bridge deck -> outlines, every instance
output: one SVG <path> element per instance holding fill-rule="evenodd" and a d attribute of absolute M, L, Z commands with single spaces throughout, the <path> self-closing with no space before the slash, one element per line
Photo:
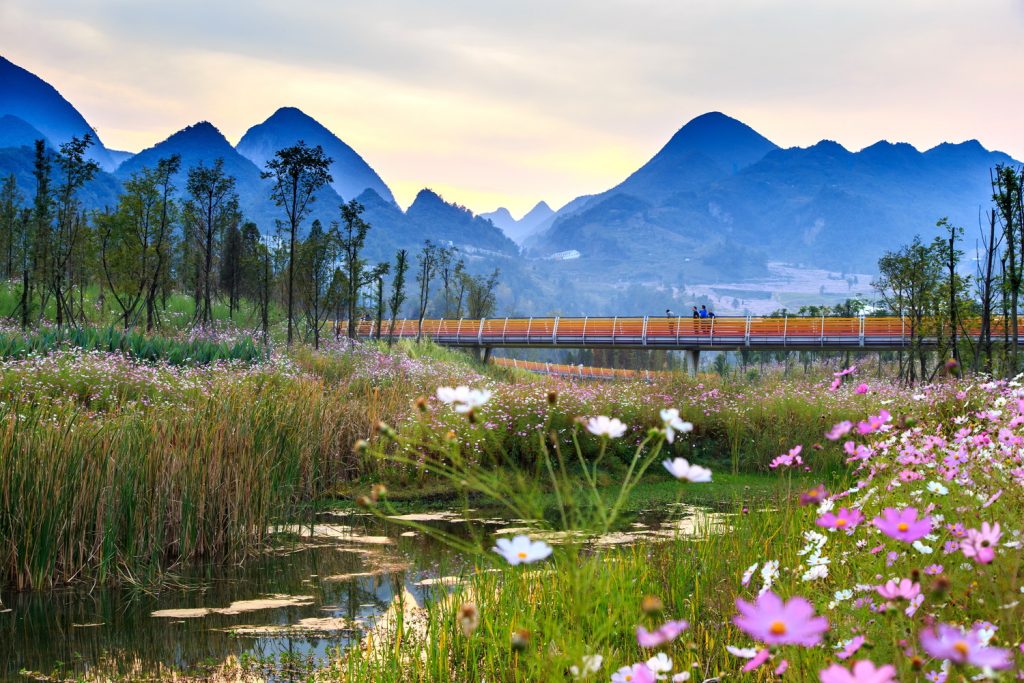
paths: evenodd
<path fill-rule="evenodd" d="M 423 320 L 422 335 L 440 344 L 459 347 L 616 348 L 699 350 L 725 350 L 747 347 L 763 349 L 895 350 L 912 345 L 912 329 L 907 319 L 898 317 L 858 317 L 842 318 L 820 317 L 720 317 L 705 319 L 647 316 L 643 317 L 602 317 L 498 318 L 478 320 Z M 416 320 L 398 320 L 394 329 L 395 338 L 416 338 L 420 327 Z M 372 336 L 376 331 L 372 321 L 361 321 L 358 327 L 359 336 Z M 993 338 L 1003 334 L 1003 320 L 993 320 Z M 935 345 L 938 339 L 932 334 L 921 339 L 923 345 Z M 978 325 L 967 325 L 967 333 L 976 337 L 979 333 Z M 390 322 L 384 321 L 382 336 L 388 336 Z"/>

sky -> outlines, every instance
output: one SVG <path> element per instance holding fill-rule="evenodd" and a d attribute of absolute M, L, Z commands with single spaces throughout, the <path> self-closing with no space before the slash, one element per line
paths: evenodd
<path fill-rule="evenodd" d="M 805 146 L 830 138 L 856 151 L 880 139 L 909 142 L 920 149 L 973 138 L 1024 160 L 1024 0 L 374 0 L 248 0 L 239 3 L 216 0 L 0 0 L 0 54 L 50 82 L 85 115 L 109 148 L 138 151 L 199 120 L 210 120 L 233 142 L 281 106 L 299 106 L 358 151 L 383 178 L 404 207 L 425 186 L 478 212 L 505 206 L 518 216 L 542 198 L 556 208 L 573 198 L 612 187 L 647 160 L 687 121 L 707 111 L 721 111 L 746 123 L 782 147 Z"/>

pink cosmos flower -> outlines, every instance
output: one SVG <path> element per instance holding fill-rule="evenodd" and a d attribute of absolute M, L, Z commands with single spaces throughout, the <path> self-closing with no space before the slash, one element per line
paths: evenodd
<path fill-rule="evenodd" d="M 789 666 L 788 660 L 783 659 L 779 663 L 774 672 L 776 676 L 780 676 L 788 670 Z"/>
<path fill-rule="evenodd" d="M 841 386 L 843 381 L 842 377 L 835 377 L 833 381 L 830 383 L 829 390 L 831 391 L 835 391 Z"/>
<path fill-rule="evenodd" d="M 838 372 L 833 373 L 834 377 L 841 377 L 852 374 L 857 371 L 857 366 L 855 365 L 847 368 Z"/>
<path fill-rule="evenodd" d="M 891 421 L 891 414 L 883 408 L 877 416 L 869 416 L 867 420 L 859 422 L 857 426 L 857 432 L 862 435 L 874 432 L 879 430 L 887 423 Z"/>
<path fill-rule="evenodd" d="M 989 667 L 995 669 L 1004 669 L 1010 666 L 1010 653 L 1007 649 L 984 646 L 977 628 L 967 632 L 958 627 L 947 624 L 940 624 L 935 628 L 928 628 L 920 634 L 921 647 L 931 656 L 940 659 L 947 659 L 958 665 L 969 664 L 979 667 Z"/>
<path fill-rule="evenodd" d="M 966 538 L 960 542 L 960 548 L 965 556 L 972 559 L 981 564 L 989 564 L 994 558 L 995 553 L 994 549 L 1001 537 L 1000 525 L 996 523 L 990 526 L 988 522 L 984 522 L 980 531 L 975 529 L 967 529 Z"/>
<path fill-rule="evenodd" d="M 897 582 L 890 580 L 884 584 L 876 587 L 875 589 L 878 594 L 889 600 L 911 600 L 921 593 L 920 583 L 914 582 L 910 579 L 904 578 Z"/>
<path fill-rule="evenodd" d="M 862 647 L 866 641 L 865 636 L 858 635 L 849 640 L 841 651 L 837 653 L 837 657 L 842 660 L 848 659 Z"/>
<path fill-rule="evenodd" d="M 821 527 L 850 532 L 863 521 L 864 517 L 860 510 L 853 509 L 841 508 L 836 512 L 830 512 L 826 513 L 816 520 L 816 524 Z"/>
<path fill-rule="evenodd" d="M 762 665 L 770 658 L 771 654 L 770 650 L 767 647 L 757 652 L 741 669 L 744 672 L 752 671 Z"/>
<path fill-rule="evenodd" d="M 668 621 L 653 632 L 649 632 L 643 627 L 637 627 L 637 638 L 639 646 L 645 648 L 654 648 L 671 641 L 688 628 L 688 622 L 684 620 Z"/>
<path fill-rule="evenodd" d="M 645 663 L 636 663 L 630 666 L 625 666 L 619 669 L 611 678 L 612 683 L 654 683 L 656 679 L 655 675 Z"/>
<path fill-rule="evenodd" d="M 931 518 L 927 516 L 917 519 L 917 510 L 913 507 L 907 507 L 901 511 L 894 508 L 885 508 L 881 517 L 874 518 L 872 522 L 878 529 L 892 538 L 910 543 L 919 539 L 931 532 L 932 528 Z"/>
<path fill-rule="evenodd" d="M 866 394 L 869 390 L 869 386 L 865 383 L 860 383 L 855 389 L 855 394 Z"/>
<path fill-rule="evenodd" d="M 755 639 L 770 645 L 795 644 L 810 647 L 820 643 L 824 632 L 828 630 L 828 622 L 826 618 L 815 615 L 813 606 L 803 597 L 795 597 L 785 602 L 772 591 L 766 591 L 752 604 L 740 599 L 735 600 L 740 614 L 734 618 L 734 623 L 742 630 Z"/>
<path fill-rule="evenodd" d="M 833 664 L 827 669 L 821 671 L 818 678 L 822 683 L 896 683 L 894 678 L 896 671 L 892 665 L 884 665 L 877 668 L 870 660 L 862 660 L 854 663 L 851 671 L 837 664 Z"/>
<path fill-rule="evenodd" d="M 769 466 L 771 469 L 775 469 L 781 466 L 790 466 L 804 464 L 800 454 L 802 451 L 802 445 L 797 445 L 788 451 L 788 453 L 779 456 L 772 460 Z"/>
<path fill-rule="evenodd" d="M 941 565 L 937 564 L 933 564 L 928 566 L 924 568 L 924 573 L 932 576 L 941 574 L 945 568 Z"/>
<path fill-rule="evenodd" d="M 830 431 L 825 434 L 825 437 L 830 440 L 835 441 L 848 434 L 853 428 L 853 423 L 848 420 L 844 420 L 844 421 L 834 424 Z"/>
<path fill-rule="evenodd" d="M 820 503 L 828 497 L 828 493 L 823 484 L 819 484 L 818 486 L 812 489 L 805 491 L 800 494 L 799 502 L 801 506 L 816 505 Z"/>

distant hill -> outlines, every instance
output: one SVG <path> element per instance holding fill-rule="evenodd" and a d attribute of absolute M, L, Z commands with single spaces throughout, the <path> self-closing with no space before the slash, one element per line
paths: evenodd
<path fill-rule="evenodd" d="M 391 203 L 395 201 L 391 191 L 380 177 L 358 153 L 317 121 L 296 108 L 283 106 L 264 122 L 249 128 L 236 147 L 237 151 L 262 170 L 277 150 L 294 145 L 300 140 L 311 146 L 320 144 L 327 155 L 333 159 L 330 169 L 333 178 L 332 187 L 346 201 L 360 195 L 367 189 L 371 189 L 378 195 Z"/>
<path fill-rule="evenodd" d="M 666 281 L 699 281 L 750 276 L 768 260 L 813 264 L 838 270 L 873 269 L 881 253 L 909 241 L 915 233 L 930 238 L 936 221 L 944 215 L 969 229 L 976 227 L 979 208 L 990 203 L 989 170 L 998 163 L 1018 163 L 1005 154 L 986 150 L 976 141 L 942 145 L 922 153 L 909 145 L 880 142 L 856 153 L 828 140 L 806 148 L 781 149 L 740 122 L 720 114 L 706 114 L 685 125 L 656 156 L 613 189 L 569 204 L 541 234 L 528 241 L 529 253 L 536 257 L 576 249 L 582 254 L 578 262 L 564 266 L 584 274 L 600 266 L 601 277 L 642 278 Z"/>
<path fill-rule="evenodd" d="M 76 136 L 81 137 L 87 133 L 92 134 L 97 143 L 89 151 L 90 156 L 106 171 L 114 170 L 116 163 L 93 128 L 77 110 L 53 86 L 26 70 L 12 63 L 4 57 L 0 57 L 0 115 L 10 115 L 22 120 L 42 133 L 54 148 Z"/>
<path fill-rule="evenodd" d="M 546 202 L 540 201 L 520 219 L 516 220 L 506 208 L 502 207 L 492 212 L 480 214 L 480 217 L 489 220 L 517 244 L 522 245 L 525 241 L 545 227 L 548 221 L 554 217 L 555 213 Z"/>

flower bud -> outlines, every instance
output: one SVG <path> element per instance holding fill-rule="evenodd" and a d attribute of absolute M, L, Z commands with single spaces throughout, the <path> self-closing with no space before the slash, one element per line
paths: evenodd
<path fill-rule="evenodd" d="M 474 409 L 470 409 L 466 414 L 468 420 L 470 424 L 477 424 L 477 419 L 476 414 Z"/>
<path fill-rule="evenodd" d="M 386 438 L 393 439 L 398 435 L 393 428 L 384 421 L 378 421 L 375 427 L 375 430 Z"/>
<path fill-rule="evenodd" d="M 369 448 L 369 442 L 365 439 L 358 439 L 353 445 L 353 452 L 357 455 L 361 455 L 366 453 Z"/>
<path fill-rule="evenodd" d="M 663 601 L 658 596 L 648 595 L 643 597 L 641 604 L 642 611 L 647 614 L 656 614 L 661 612 L 664 608 Z"/>
<path fill-rule="evenodd" d="M 557 404 L 558 398 L 558 392 L 554 390 L 549 390 L 547 393 L 547 401 L 549 405 L 553 406 Z"/>
<path fill-rule="evenodd" d="M 365 509 L 370 507 L 373 505 L 373 501 L 369 497 L 365 495 L 359 495 L 355 501 L 357 506 Z"/>
<path fill-rule="evenodd" d="M 381 498 L 387 496 L 387 489 L 385 485 L 377 483 L 372 486 L 371 491 L 370 498 L 375 502 Z"/>
<path fill-rule="evenodd" d="M 475 631 L 479 624 L 479 612 L 474 602 L 465 602 L 459 608 L 457 616 L 459 625 L 464 635 L 468 637 Z"/>
<path fill-rule="evenodd" d="M 529 631 L 525 629 L 515 629 L 512 634 L 511 639 L 511 646 L 514 651 L 520 652 L 526 649 L 530 643 L 531 635 Z"/>
<path fill-rule="evenodd" d="M 427 412 L 428 406 L 427 400 L 424 396 L 420 396 L 415 399 L 414 405 L 419 412 L 423 413 Z"/>

